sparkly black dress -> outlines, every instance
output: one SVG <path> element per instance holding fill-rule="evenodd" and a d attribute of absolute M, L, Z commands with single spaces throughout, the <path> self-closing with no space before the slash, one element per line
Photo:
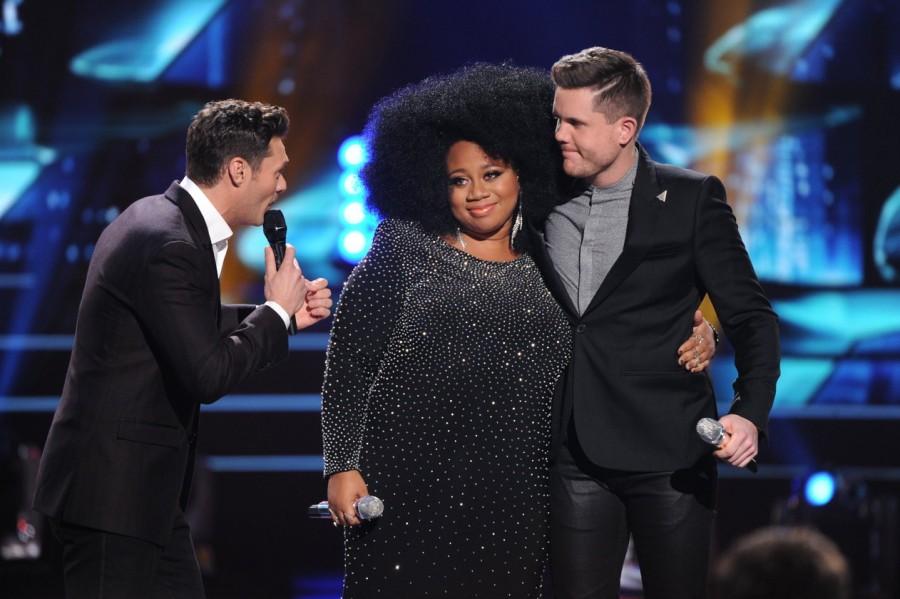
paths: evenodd
<path fill-rule="evenodd" d="M 526 254 L 511 262 L 485 262 L 454 248 L 410 222 L 386 220 L 379 226 L 371 251 L 352 273 L 344 288 L 331 333 L 323 393 L 323 431 L 326 474 L 359 468 L 371 494 L 384 499 L 385 513 L 379 520 L 346 530 L 344 599 L 453 597 L 464 598 L 539 598 L 548 542 L 550 420 L 553 389 L 570 356 L 570 328 L 563 313 L 545 287 L 535 264 Z"/>

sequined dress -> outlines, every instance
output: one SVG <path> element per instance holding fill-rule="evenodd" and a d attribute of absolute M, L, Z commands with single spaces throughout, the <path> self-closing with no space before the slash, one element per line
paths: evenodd
<path fill-rule="evenodd" d="M 571 331 L 565 317 L 543 283 L 536 266 L 527 254 L 509 262 L 486 262 L 458 250 L 411 222 L 387 220 L 378 227 L 371 251 L 350 276 L 344 288 L 331 333 L 323 392 L 323 433 L 326 474 L 359 468 L 371 494 L 384 499 L 385 513 L 379 520 L 346 530 L 344 599 L 451 597 L 464 598 L 539 598 L 548 542 L 550 420 L 553 389 L 569 358 Z"/>

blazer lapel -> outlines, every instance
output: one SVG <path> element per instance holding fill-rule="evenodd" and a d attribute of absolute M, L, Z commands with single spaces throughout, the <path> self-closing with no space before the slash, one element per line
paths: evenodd
<path fill-rule="evenodd" d="M 622 253 L 613 265 L 591 302 L 585 311 L 585 315 L 605 300 L 628 276 L 640 263 L 647 252 L 653 245 L 655 226 L 665 204 L 665 195 L 658 188 L 655 168 L 644 149 L 638 144 L 639 161 L 630 203 L 625 241 Z"/>
<path fill-rule="evenodd" d="M 567 314 L 571 317 L 577 319 L 578 315 L 572 302 L 547 253 L 543 232 L 532 224 L 530 220 L 526 219 L 526 230 L 529 237 L 529 246 L 533 258 L 543 276 L 544 281 L 551 293 Z"/>
<path fill-rule="evenodd" d="M 214 290 L 217 309 L 217 322 L 220 317 L 218 313 L 221 301 L 219 284 L 216 264 L 207 226 L 199 209 L 190 194 L 174 180 L 166 192 L 165 197 L 177 205 L 181 211 L 187 225 L 188 230 L 195 243 L 206 249 L 208 257 L 208 271 L 210 278 L 208 283 Z"/>

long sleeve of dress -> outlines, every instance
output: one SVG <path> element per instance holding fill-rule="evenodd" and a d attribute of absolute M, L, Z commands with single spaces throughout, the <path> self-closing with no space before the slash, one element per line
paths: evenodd
<path fill-rule="evenodd" d="M 325 476 L 342 471 L 359 469 L 359 459 L 369 404 L 369 391 L 376 376 L 398 315 L 402 308 L 407 267 L 408 253 L 403 250 L 403 227 L 405 223 L 387 220 L 378 226 L 370 252 L 354 269 L 345 284 L 336 310 L 328 347 L 322 395 L 322 421 Z"/>

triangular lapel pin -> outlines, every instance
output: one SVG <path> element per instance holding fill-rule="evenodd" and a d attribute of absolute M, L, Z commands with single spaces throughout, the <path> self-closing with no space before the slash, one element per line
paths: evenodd
<path fill-rule="evenodd" d="M 656 196 L 659 201 L 663 203 L 665 203 L 667 198 L 667 190 L 663 190 L 660 194 Z"/>

